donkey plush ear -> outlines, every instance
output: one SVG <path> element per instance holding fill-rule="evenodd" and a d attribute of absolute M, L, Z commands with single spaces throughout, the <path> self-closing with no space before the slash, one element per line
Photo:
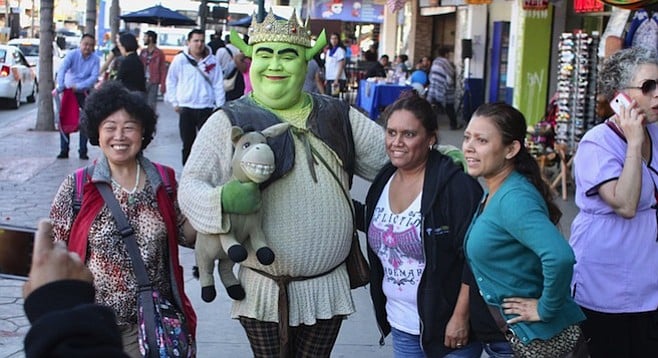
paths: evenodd
<path fill-rule="evenodd" d="M 274 125 L 273 125 L 265 129 L 261 132 L 266 138 L 270 138 L 275 137 L 287 131 L 291 124 L 287 123 L 279 123 Z"/>
<path fill-rule="evenodd" d="M 233 126 L 231 129 L 231 139 L 233 144 L 235 145 L 243 135 L 245 133 L 244 132 L 241 127 L 237 126 Z"/>

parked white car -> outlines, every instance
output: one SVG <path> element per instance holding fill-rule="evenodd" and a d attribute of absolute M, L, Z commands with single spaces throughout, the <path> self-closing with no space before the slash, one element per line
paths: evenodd
<path fill-rule="evenodd" d="M 30 66 L 22 52 L 16 46 L 0 45 L 0 98 L 9 100 L 9 106 L 15 109 L 19 108 L 23 100 L 29 103 L 35 102 L 38 91 L 37 79 L 33 68 Z"/>
<path fill-rule="evenodd" d="M 35 68 L 35 72 L 38 79 L 39 73 L 39 54 L 40 40 L 37 38 L 18 38 L 7 41 L 7 45 L 18 47 L 22 52 L 29 64 Z M 53 79 L 56 79 L 57 72 L 60 64 L 65 55 L 64 51 L 61 49 L 53 42 Z"/>

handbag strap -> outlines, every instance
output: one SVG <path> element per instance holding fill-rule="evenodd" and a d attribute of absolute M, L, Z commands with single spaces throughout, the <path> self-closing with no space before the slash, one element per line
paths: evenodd
<path fill-rule="evenodd" d="M 157 344 L 155 334 L 156 330 L 155 317 L 155 308 L 153 302 L 153 288 L 149 279 L 145 265 L 138 247 L 134 231 L 120 205 L 113 193 L 110 184 L 103 182 L 97 182 L 95 185 L 100 193 L 111 212 L 116 223 L 119 234 L 126 247 L 128 253 L 132 261 L 134 270 L 138 285 L 138 293 L 141 297 L 145 328 L 149 348 L 148 353 L 150 357 L 158 357 Z"/>
<path fill-rule="evenodd" d="M 331 168 L 327 162 L 324 158 L 309 142 L 310 147 L 312 155 L 316 156 L 329 172 L 335 180 L 340 188 L 344 196 L 347 201 L 351 211 L 353 221 L 353 225 L 355 226 L 356 216 L 354 208 L 352 204 L 352 201 L 340 180 L 335 172 Z M 356 226 L 353 230 L 356 231 Z"/>
<path fill-rule="evenodd" d="M 508 340 L 515 334 L 510 328 L 506 320 L 503 316 L 498 307 L 491 305 L 487 304 L 487 307 L 498 328 Z"/>
<path fill-rule="evenodd" d="M 211 87 L 211 88 L 214 87 L 212 82 L 209 77 L 205 75 L 203 71 L 198 67 L 198 62 L 195 60 L 189 57 L 187 54 L 183 53 L 183 54 L 188 61 L 201 75 L 204 79 Z"/>

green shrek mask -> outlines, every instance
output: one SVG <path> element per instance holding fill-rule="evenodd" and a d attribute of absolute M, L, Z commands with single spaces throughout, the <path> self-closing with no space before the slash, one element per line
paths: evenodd
<path fill-rule="evenodd" d="M 292 108 L 303 101 L 302 90 L 306 74 L 308 61 L 327 44 L 324 29 L 319 36 L 315 45 L 311 46 L 310 31 L 298 22 L 294 10 L 290 20 L 276 20 L 271 10 L 262 23 L 257 23 L 255 15 L 249 30 L 249 44 L 246 44 L 234 30 L 231 31 L 231 43 L 238 47 L 247 57 L 251 57 L 250 78 L 253 89 L 252 94 L 256 101 L 270 108 L 279 110 Z"/>

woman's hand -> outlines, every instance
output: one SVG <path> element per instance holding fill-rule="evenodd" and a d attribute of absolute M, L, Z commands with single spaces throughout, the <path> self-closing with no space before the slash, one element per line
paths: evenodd
<path fill-rule="evenodd" d="M 640 144 L 644 141 L 645 135 L 644 131 L 646 116 L 638 107 L 637 103 L 634 99 L 628 107 L 623 107 L 619 114 L 617 114 L 617 122 L 622 129 L 624 135 L 629 143 L 638 143 Z"/>
<path fill-rule="evenodd" d="M 537 308 L 538 303 L 538 299 L 530 298 L 511 297 L 503 300 L 502 308 L 504 313 L 510 315 L 516 315 L 518 316 L 507 321 L 508 324 L 512 324 L 520 322 L 533 322 L 540 321 L 540 319 Z"/>
<path fill-rule="evenodd" d="M 468 319 L 460 317 L 457 315 L 453 315 L 447 324 L 446 329 L 444 341 L 444 346 L 454 349 L 462 348 L 464 346 L 468 344 L 468 338 L 469 326 Z"/>

